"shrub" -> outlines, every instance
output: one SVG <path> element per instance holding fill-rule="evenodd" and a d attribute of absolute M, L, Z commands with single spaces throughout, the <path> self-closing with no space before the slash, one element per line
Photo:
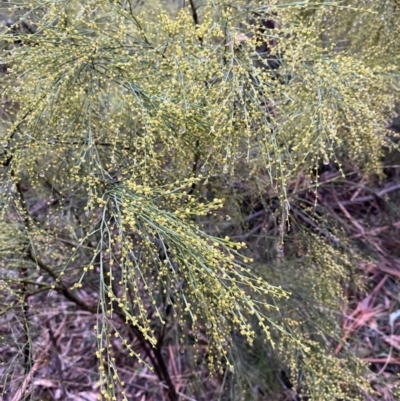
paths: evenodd
<path fill-rule="evenodd" d="M 18 3 L 17 18 L 2 34 L 2 57 L 8 69 L 1 79 L 3 101 L 2 140 L 2 224 L 6 229 L 1 239 L 2 298 L 10 306 L 3 313 L 23 325 L 21 351 L 2 388 L 17 391 L 12 378 L 22 364 L 28 374 L 35 367 L 37 329 L 29 299 L 56 291 L 80 308 L 96 315 L 95 333 L 101 393 L 104 399 L 126 399 L 112 338 L 120 338 L 126 354 L 150 366 L 167 385 L 170 400 L 178 399 L 161 352 L 166 328 L 172 327 L 180 349 L 194 349 L 194 359 L 207 364 L 210 373 L 223 375 L 227 368 L 234 372 L 236 348 L 259 340 L 289 366 L 292 384 L 301 379 L 300 391 L 318 400 L 355 399 L 370 390 L 365 366 L 351 354 L 339 359 L 332 352 L 332 342 L 341 342 L 335 312 L 344 300 L 340 284 L 352 275 L 348 250 L 308 233 L 306 256 L 293 267 L 282 265 L 288 277 L 278 277 L 252 265 L 252 257 L 241 243 L 219 233 L 229 228 L 229 217 L 243 198 L 233 187 L 244 187 L 250 200 L 258 199 L 267 187 L 278 194 L 276 243 L 278 254 L 282 252 L 290 214 L 289 186 L 301 175 L 318 180 L 318 163 L 352 161 L 369 173 L 375 172 L 388 141 L 383 128 L 394 102 L 397 61 L 391 46 L 378 35 L 378 13 L 361 10 L 362 2 L 315 3 L 307 1 L 288 4 L 273 0 L 267 6 L 256 2 L 210 3 L 177 9 L 150 3 L 138 8 L 129 1 L 82 1 Z M 353 29 L 349 40 L 344 31 L 358 17 L 370 30 Z M 309 317 L 297 313 L 296 304 L 306 302 Z M 308 287 L 310 299 L 292 298 Z M 132 346 L 132 338 L 136 338 L 147 356 Z M 8 331 L 3 339 L 10 342 L 13 336 Z M 207 338 L 207 353 L 200 343 Z M 346 39 L 346 50 L 337 44 Z"/>

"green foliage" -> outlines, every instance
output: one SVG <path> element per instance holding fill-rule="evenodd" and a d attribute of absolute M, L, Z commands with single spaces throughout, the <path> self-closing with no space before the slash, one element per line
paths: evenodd
<path fill-rule="evenodd" d="M 246 184 L 250 197 L 256 198 L 268 187 L 274 188 L 280 198 L 281 226 L 286 224 L 290 211 L 287 187 L 302 173 L 312 178 L 319 163 L 349 159 L 370 173 L 375 172 L 385 148 L 389 145 L 383 126 L 394 104 L 394 85 L 398 76 L 398 46 L 382 28 L 382 23 L 399 15 L 393 1 L 377 1 L 368 12 L 361 1 L 287 3 L 276 0 L 266 6 L 257 2 L 205 3 L 198 14 L 192 7 L 161 7 L 150 2 L 138 8 L 129 1 L 85 1 L 19 3 L 19 22 L 35 26 L 35 33 L 15 33 L 15 26 L 1 32 L 1 55 L 9 71 L 0 78 L 3 103 L 1 128 L 3 217 L 7 229 L 0 238 L 1 266 L 16 258 L 26 267 L 18 273 L 22 287 L 21 304 L 39 274 L 45 274 L 52 288 L 77 301 L 80 289 L 94 282 L 97 286 L 99 319 L 96 330 L 103 399 L 125 397 L 111 350 L 111 336 L 124 336 L 111 320 L 115 312 L 147 345 L 158 347 L 160 333 L 171 318 L 180 324 L 180 345 L 189 340 L 200 356 L 199 338 L 208 338 L 208 366 L 212 373 L 234 368 L 236 341 L 251 344 L 262 335 L 264 348 L 284 359 L 293 383 L 316 400 L 355 399 L 370 390 L 364 365 L 350 354 L 338 359 L 331 350 L 341 337 L 336 314 L 343 302 L 342 283 L 351 277 L 346 253 L 310 233 L 307 258 L 280 267 L 286 274 L 274 276 L 272 267 L 253 269 L 241 243 L 215 235 L 221 227 L 206 228 L 239 199 L 229 190 L 235 181 Z M 260 30 L 260 24 L 273 17 L 278 23 L 275 29 Z M 122 338 L 127 353 L 143 362 L 141 356 Z M 1 275 L 11 289 L 17 286 L 1 269 Z M 256 49 L 268 43 L 268 55 L 261 56 Z M 307 288 L 309 299 L 299 295 Z M 283 241 L 283 229 L 276 235 Z M 46 200 L 38 210 L 38 200 Z"/>

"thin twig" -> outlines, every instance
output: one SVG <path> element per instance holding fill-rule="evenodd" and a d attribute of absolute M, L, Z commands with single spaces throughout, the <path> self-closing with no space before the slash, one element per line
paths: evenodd
<path fill-rule="evenodd" d="M 10 401 L 20 401 L 26 398 L 27 394 L 27 390 L 30 384 L 35 373 L 41 366 L 47 357 L 52 344 L 50 341 L 46 341 L 46 346 L 38 355 L 35 362 L 29 372 L 24 379 L 20 387 L 12 397 Z"/>

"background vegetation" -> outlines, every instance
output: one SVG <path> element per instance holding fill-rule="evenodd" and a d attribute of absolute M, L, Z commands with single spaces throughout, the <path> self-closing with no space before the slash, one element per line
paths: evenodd
<path fill-rule="evenodd" d="M 182 2 L 65 1 L 2 2 L 4 19 L 1 37 L 1 179 L 0 289 L 1 390 L 4 400 L 101 399 L 323 400 L 396 399 L 399 360 L 398 292 L 399 262 L 398 159 L 395 108 L 399 87 L 399 5 L 397 1 L 249 1 Z"/>

